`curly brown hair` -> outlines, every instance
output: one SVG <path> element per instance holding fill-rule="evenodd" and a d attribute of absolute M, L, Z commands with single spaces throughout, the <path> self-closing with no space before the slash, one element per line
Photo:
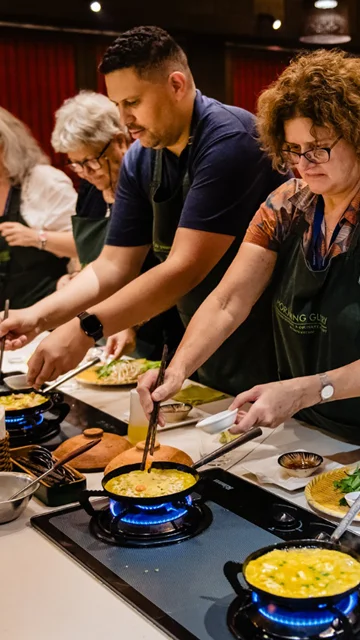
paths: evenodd
<path fill-rule="evenodd" d="M 337 136 L 342 136 L 355 150 L 360 158 L 360 59 L 349 55 L 339 50 L 318 50 L 299 54 L 270 86 L 260 94 L 257 104 L 258 129 L 261 145 L 271 158 L 273 167 L 281 172 L 285 169 L 281 153 L 285 140 L 284 122 L 295 117 L 306 117 L 312 120 L 314 127 L 326 126 L 332 129 Z"/>

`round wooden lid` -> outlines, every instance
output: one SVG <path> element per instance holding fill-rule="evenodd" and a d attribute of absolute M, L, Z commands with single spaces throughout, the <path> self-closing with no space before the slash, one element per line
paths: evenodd
<path fill-rule="evenodd" d="M 194 463 L 189 455 L 182 451 L 174 447 L 158 444 L 154 451 L 153 459 L 156 461 L 169 461 L 190 466 Z M 142 461 L 143 452 L 143 448 L 141 448 L 142 443 L 138 443 L 136 446 L 123 452 L 117 456 L 106 466 L 105 473 L 108 473 L 114 469 L 130 464 L 134 464 Z"/>
<path fill-rule="evenodd" d="M 71 466 L 81 471 L 102 471 L 110 461 L 115 457 L 126 450 L 131 448 L 131 445 L 125 437 L 110 433 L 106 433 L 99 427 L 85 429 L 83 433 L 77 436 L 71 438 L 62 443 L 54 452 L 54 456 L 59 458 L 69 453 L 78 447 L 89 442 L 89 439 L 95 439 L 101 437 L 101 441 L 90 450 L 78 456 L 71 461 Z"/>

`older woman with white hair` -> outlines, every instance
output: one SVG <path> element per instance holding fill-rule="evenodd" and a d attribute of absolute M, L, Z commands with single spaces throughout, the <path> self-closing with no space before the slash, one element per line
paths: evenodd
<path fill-rule="evenodd" d="M 82 266 L 94 261 L 99 255 L 104 245 L 122 162 L 124 156 L 131 142 L 130 136 L 121 125 L 118 109 L 105 95 L 85 90 L 73 97 L 66 100 L 55 115 L 55 127 L 51 139 L 54 150 L 67 154 L 69 168 L 82 178 L 76 210 L 77 215 L 72 218 L 73 232 L 79 258 Z M 122 352 L 143 357 L 160 357 L 163 340 L 175 349 L 183 333 L 183 328 L 176 309 L 171 309 L 137 329 L 131 328 L 109 337 L 107 344 L 107 353 L 118 357 Z M 152 268 L 157 261 L 150 251 L 143 268 L 145 270 Z M 66 284 L 68 280 L 76 274 L 65 276 L 58 286 Z"/>
<path fill-rule="evenodd" d="M 76 250 L 71 231 L 71 216 L 75 213 L 76 193 L 71 181 L 66 174 L 50 165 L 48 159 L 26 126 L 8 111 L 0 107 L 0 309 L 4 309 L 4 301 L 9 297 L 12 308 L 28 307 L 55 290 L 58 279 L 67 272 L 68 257 L 76 257 Z"/>

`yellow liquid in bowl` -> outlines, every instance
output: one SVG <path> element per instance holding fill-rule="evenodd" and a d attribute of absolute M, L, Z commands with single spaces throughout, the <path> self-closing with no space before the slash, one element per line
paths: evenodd
<path fill-rule="evenodd" d="M 144 426 L 138 426 L 130 424 L 129 423 L 127 435 L 129 440 L 132 445 L 135 445 L 139 442 L 147 440 L 146 439 L 147 434 L 148 430 L 148 425 Z"/>

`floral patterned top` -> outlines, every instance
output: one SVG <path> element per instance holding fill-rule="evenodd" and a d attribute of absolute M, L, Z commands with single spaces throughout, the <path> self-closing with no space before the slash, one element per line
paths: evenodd
<path fill-rule="evenodd" d="M 303 236 L 303 246 L 305 255 L 309 259 L 312 248 L 312 242 L 315 210 L 320 196 L 311 192 L 308 186 L 303 180 L 295 178 L 288 181 L 272 192 L 258 210 L 251 222 L 245 235 L 244 242 L 249 242 L 277 252 L 289 233 L 291 224 L 303 213 L 309 225 Z M 360 188 L 341 217 L 337 234 L 327 251 L 325 241 L 325 227 L 323 222 L 320 235 L 316 250 L 320 252 L 324 265 L 333 257 L 347 251 L 351 241 L 353 231 L 357 223 L 360 205 Z"/>

